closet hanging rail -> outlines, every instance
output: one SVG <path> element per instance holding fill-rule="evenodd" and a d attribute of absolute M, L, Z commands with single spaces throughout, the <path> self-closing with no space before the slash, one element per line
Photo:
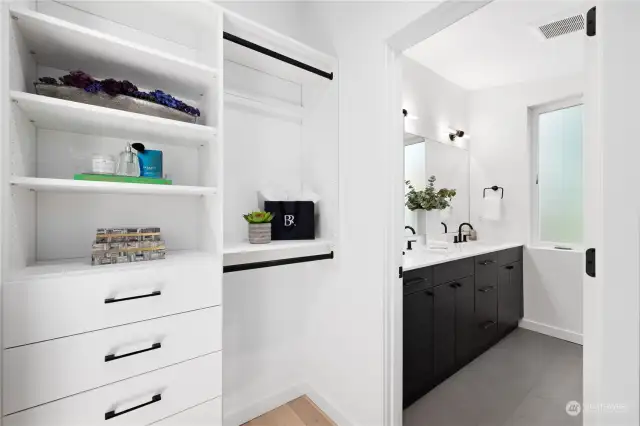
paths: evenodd
<path fill-rule="evenodd" d="M 223 272 L 226 273 L 262 268 L 292 264 L 323 260 L 334 259 L 334 253 L 332 250 L 330 253 L 317 255 L 275 260 L 256 262 L 232 265 L 227 265 L 223 267 Z"/>
<path fill-rule="evenodd" d="M 319 69 L 294 59 L 252 42 L 234 35 L 227 32 L 223 32 L 223 37 L 224 39 L 263 54 L 297 67 L 330 80 L 333 80 L 333 74 Z"/>

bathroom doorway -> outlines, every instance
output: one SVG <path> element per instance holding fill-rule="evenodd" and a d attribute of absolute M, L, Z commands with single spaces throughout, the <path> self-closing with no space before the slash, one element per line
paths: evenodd
<path fill-rule="evenodd" d="M 584 26 L 581 32 L 568 36 L 580 52 L 578 73 L 582 73 L 584 79 L 578 85 L 569 78 L 546 90 L 534 84 L 528 89 L 524 87 L 531 81 L 560 80 L 568 75 L 543 75 L 534 68 L 533 74 L 523 79 L 509 80 L 508 72 L 498 76 L 488 68 L 483 70 L 491 77 L 484 82 L 477 80 L 471 91 L 488 91 L 473 97 L 473 106 L 479 118 L 467 122 L 444 118 L 436 112 L 427 110 L 425 114 L 419 106 L 403 103 L 402 107 L 407 110 L 407 117 L 403 121 L 406 130 L 413 135 L 447 143 L 447 138 L 460 129 L 468 134 L 467 142 L 471 147 L 470 161 L 471 179 L 469 190 L 470 222 L 481 223 L 482 190 L 495 185 L 507 190 L 507 202 L 503 202 L 502 213 L 508 215 L 515 209 L 521 220 L 512 220 L 507 216 L 503 223 L 485 223 L 478 226 L 482 231 L 478 233 L 481 239 L 499 239 L 501 232 L 518 236 L 520 231 L 524 231 L 523 243 L 527 245 L 523 263 L 530 265 L 524 279 L 527 284 L 544 285 L 549 279 L 548 273 L 535 274 L 535 267 L 541 266 L 544 270 L 566 265 L 568 272 L 561 280 L 569 279 L 579 292 L 571 291 L 561 297 L 575 305 L 576 298 L 582 299 L 584 260 L 584 246 L 578 245 L 570 251 L 555 247 L 543 249 L 532 245 L 531 235 L 532 209 L 531 195 L 532 173 L 531 159 L 533 155 L 531 144 L 529 114 L 530 109 L 583 94 L 587 77 L 583 65 L 587 47 Z M 480 73 L 466 62 L 474 59 L 459 55 L 450 42 L 457 36 L 449 36 L 448 44 L 441 41 L 447 39 L 446 32 L 455 31 L 455 26 L 466 26 L 471 29 L 480 23 L 482 16 L 491 14 L 492 8 L 499 10 L 506 1 L 487 2 L 470 4 L 463 2 L 448 1 L 416 21 L 389 40 L 391 46 L 404 53 L 410 45 L 415 49 L 409 60 L 399 53 L 394 58 L 394 66 L 402 70 L 394 84 L 401 87 L 407 61 L 415 62 L 431 71 L 450 83 L 462 79 L 467 75 Z M 525 316 L 524 326 L 531 331 L 523 332 L 523 345 L 528 345 L 525 334 L 530 333 L 533 341 L 542 336 L 542 340 L 549 342 L 550 347 L 560 346 L 559 351 L 564 351 L 564 342 L 569 352 L 583 352 L 575 350 L 577 344 L 582 344 L 582 313 L 571 313 L 571 317 L 559 320 L 563 327 L 554 327 L 552 322 L 537 321 Z M 586 9 L 572 1 L 564 7 L 559 2 L 536 2 L 539 3 L 556 3 L 547 10 L 542 10 L 537 16 L 529 13 L 530 19 L 521 23 L 528 26 L 532 36 L 540 36 L 540 28 L 556 19 L 570 18 L 579 15 L 586 21 Z M 387 366 L 388 391 L 395 410 L 388 410 L 395 421 L 400 418 L 399 407 L 401 407 L 399 371 L 395 372 L 395 381 L 388 379 L 394 377 L 391 366 Z M 425 64 L 416 59 L 421 42 L 430 40 L 432 50 L 423 52 L 425 57 L 430 56 L 437 63 Z M 430 91 L 428 103 L 432 105 L 446 104 L 447 95 L 439 96 L 442 85 Z M 515 100 L 508 89 L 498 90 L 512 85 L 519 86 L 520 91 L 529 90 L 528 100 Z M 514 133 L 520 132 L 518 143 L 509 145 L 503 150 L 496 140 L 504 140 Z M 507 118 L 514 108 L 520 111 L 516 120 L 519 129 L 514 129 L 514 120 Z M 568 400 L 559 409 L 569 422 L 574 417 L 566 413 Z M 412 237 L 403 233 L 396 239 L 406 250 L 406 238 Z M 389 338 L 398 355 L 402 340 Z M 502 120 L 483 117 L 482 113 L 498 116 L 501 111 L 504 115 Z M 576 401 L 582 403 L 582 375 L 579 370 L 580 394 Z M 402 198 L 407 189 L 398 187 L 396 199 Z M 509 169 L 520 170 L 512 178 L 508 174 Z M 555 43 L 571 44 L 566 39 L 551 41 Z M 397 323 L 389 328 L 399 333 Z M 461 37 L 456 38 L 461 43 L 470 37 Z M 445 75 L 447 69 L 454 69 L 452 75 Z M 518 58 L 506 55 L 513 62 L 518 62 Z M 528 293 L 530 299 L 541 295 Z M 406 225 L 398 220 L 397 228 Z M 402 295 L 394 290 L 397 298 L 401 299 Z M 551 284 L 555 286 L 559 283 L 552 279 Z M 399 321 L 399 315 L 394 315 L 394 320 Z M 518 210 L 517 204 L 526 206 Z M 477 148 L 483 145 L 486 149 L 481 150 Z M 527 2 L 518 2 L 520 7 Z M 581 370 L 581 359 L 577 369 Z M 439 425 L 432 420 L 429 424 Z M 575 362 L 571 368 L 576 371 Z M 512 66 L 510 72 L 518 67 Z M 455 101 L 451 107 L 455 110 Z M 395 305 L 400 305 L 397 299 Z M 468 127 L 462 128 L 465 123 Z"/>

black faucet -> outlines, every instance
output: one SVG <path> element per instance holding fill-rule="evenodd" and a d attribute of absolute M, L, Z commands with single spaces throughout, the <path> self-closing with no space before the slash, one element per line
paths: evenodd
<path fill-rule="evenodd" d="M 463 242 L 462 231 L 463 226 L 467 225 L 471 230 L 473 230 L 473 226 L 469 223 L 466 223 L 466 222 L 459 225 L 458 234 L 458 242 Z M 466 239 L 466 236 L 465 237 Z"/>
<path fill-rule="evenodd" d="M 412 250 L 412 243 L 417 241 L 415 240 L 407 240 L 407 250 Z M 414 228 L 410 226 L 405 226 L 405 230 L 408 229 L 412 231 L 413 235 L 416 235 L 416 232 Z"/>
<path fill-rule="evenodd" d="M 444 233 L 447 234 L 448 232 L 448 228 L 446 223 L 442 222 L 441 223 L 444 227 Z"/>

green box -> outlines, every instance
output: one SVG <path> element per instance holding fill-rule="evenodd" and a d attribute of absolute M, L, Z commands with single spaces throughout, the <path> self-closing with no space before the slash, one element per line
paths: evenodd
<path fill-rule="evenodd" d="M 165 185 L 172 185 L 172 180 L 144 177 L 136 177 L 101 174 L 93 174 L 83 173 L 83 174 L 74 174 L 74 180 L 90 181 L 109 182 L 131 183 Z"/>

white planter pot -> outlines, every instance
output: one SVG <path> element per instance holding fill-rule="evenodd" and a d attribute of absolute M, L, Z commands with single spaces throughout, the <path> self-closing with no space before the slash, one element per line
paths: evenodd
<path fill-rule="evenodd" d="M 419 241 L 426 245 L 427 239 L 436 239 L 442 233 L 441 216 L 441 210 L 416 210 L 417 217 L 416 218 L 416 223 L 417 227 L 416 232 L 420 238 Z"/>

